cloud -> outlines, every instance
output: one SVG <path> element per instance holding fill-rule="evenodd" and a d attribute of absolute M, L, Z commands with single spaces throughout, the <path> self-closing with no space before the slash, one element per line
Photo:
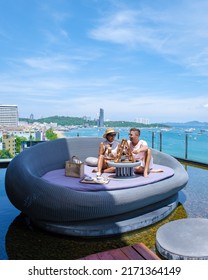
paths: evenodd
<path fill-rule="evenodd" d="M 39 57 L 25 58 L 23 61 L 23 63 L 31 68 L 35 68 L 41 70 L 49 70 L 50 72 L 57 71 L 55 72 L 62 71 L 73 71 L 76 69 L 75 65 L 69 62 L 67 57 L 63 56 L 54 56 L 52 57 Z"/>
<path fill-rule="evenodd" d="M 109 96 L 92 94 L 91 96 L 82 94 L 71 96 L 50 96 L 50 99 L 45 97 L 37 98 L 37 102 L 35 96 L 31 97 L 30 100 L 34 100 L 36 104 L 38 103 L 42 107 L 47 106 L 47 115 L 52 115 L 56 114 L 63 115 L 69 115 L 80 116 L 87 115 L 95 117 L 100 107 L 105 109 L 105 117 L 112 120 L 133 120 L 137 117 L 144 117 L 148 118 L 153 122 L 163 122 L 172 120 L 179 121 L 187 121 L 191 119 L 196 119 L 201 120 L 205 119 L 206 115 L 201 109 L 201 99 L 197 97 L 197 98 L 184 99 L 164 98 L 153 96 L 133 98 L 119 98 L 114 92 Z M 41 107 L 38 108 L 34 108 L 33 113 L 37 114 Z"/>
<path fill-rule="evenodd" d="M 150 1 L 94 1 L 93 7 L 85 1 L 81 1 L 71 6 L 68 1 L 62 2 L 64 6 L 53 3 L 41 3 L 44 7 L 38 21 L 32 21 L 33 25 L 24 29 L 25 33 L 21 33 L 17 22 L 15 32 L 18 36 L 17 45 L 8 45 L 4 37 L 5 48 L 1 57 L 0 90 L 2 103 L 18 104 L 21 114 L 29 116 L 32 112 L 36 117 L 40 114 L 47 116 L 56 114 L 80 116 L 84 115 L 95 116 L 100 108 L 104 108 L 106 118 L 113 120 L 133 120 L 138 117 L 145 117 L 153 121 L 202 119 L 207 119 L 207 96 L 208 54 L 208 19 L 206 14 L 208 6 L 205 1 L 170 1 L 158 0 L 156 5 Z M 24 27 L 28 24 L 26 16 L 24 20 Z M 7 34 L 0 29 L 1 36 Z M 31 42 L 27 39 L 31 36 Z"/>
<path fill-rule="evenodd" d="M 97 40 L 105 41 L 109 41 L 109 42 L 133 46 L 140 43 L 144 43 L 149 40 L 147 33 L 150 32 L 150 29 L 145 27 L 141 28 L 141 26 L 137 25 L 137 17 L 141 13 L 131 10 L 120 11 L 107 17 L 100 20 L 100 25 L 89 32 L 90 37 Z"/>
<path fill-rule="evenodd" d="M 52 58 L 48 57 L 32 57 L 22 59 L 22 66 L 21 71 L 17 71 L 11 75 L 11 73 L 5 74 L 0 76 L 1 82 L 0 87 L 1 99 L 1 103 L 19 104 L 19 108 L 20 116 L 28 116 L 32 113 L 37 117 L 40 113 L 45 116 L 62 115 L 84 116 L 82 115 L 95 116 L 100 108 L 104 108 L 106 118 L 113 120 L 133 120 L 138 117 L 145 117 L 154 122 L 158 121 L 179 120 L 177 121 L 186 120 L 195 119 L 202 120 L 207 118 L 207 98 L 201 95 L 185 98 L 183 94 L 178 94 L 174 96 L 174 90 L 168 92 L 160 90 L 157 88 L 145 86 L 145 88 L 138 84 L 132 84 L 121 75 L 112 75 L 107 73 L 100 75 L 96 72 L 94 76 L 82 75 L 70 76 L 71 66 L 69 59 L 69 66 L 67 67 L 66 57 L 61 57 L 57 56 Z M 60 75 L 52 75 L 55 68 L 63 74 Z M 78 58 L 82 61 L 82 57 Z"/>
<path fill-rule="evenodd" d="M 208 3 L 205 1 L 190 2 L 190 1 L 173 2 L 168 7 L 159 5 L 153 9 L 149 5 L 145 6 L 143 1 L 143 6 L 136 6 L 132 10 L 129 6 L 128 9 L 120 9 L 114 12 L 110 11 L 99 20 L 94 28 L 89 32 L 89 36 L 93 39 L 116 44 L 121 44 L 138 51 L 152 52 L 156 54 L 161 55 L 168 60 L 194 70 L 203 75 L 208 76 L 208 64 L 207 55 L 208 35 L 207 31 L 208 27 L 208 19 L 207 15 Z"/>

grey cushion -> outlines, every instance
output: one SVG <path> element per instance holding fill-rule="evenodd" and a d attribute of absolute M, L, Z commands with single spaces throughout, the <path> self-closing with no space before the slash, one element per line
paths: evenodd
<path fill-rule="evenodd" d="M 98 162 L 98 158 L 94 157 L 87 157 L 85 160 L 86 165 L 94 167 L 96 167 Z"/>
<path fill-rule="evenodd" d="M 143 175 L 136 175 L 129 178 L 125 177 L 124 179 L 118 178 L 113 178 L 106 184 L 84 184 L 80 182 L 80 178 L 70 177 L 65 176 L 65 169 L 61 169 L 53 170 L 44 174 L 41 178 L 52 184 L 64 187 L 65 188 L 69 188 L 73 189 L 77 191 L 90 191 L 113 190 L 117 190 L 121 189 L 122 190 L 146 185 L 161 181 L 170 177 L 174 175 L 174 170 L 171 168 L 166 166 L 154 164 L 153 169 L 162 169 L 164 172 L 154 173 L 150 172 L 148 177 L 144 177 Z M 95 168 L 84 165 L 84 171 L 85 175 L 91 177 L 96 177 L 96 174 L 91 172 Z M 110 173 L 104 173 L 103 176 L 114 176 Z"/>

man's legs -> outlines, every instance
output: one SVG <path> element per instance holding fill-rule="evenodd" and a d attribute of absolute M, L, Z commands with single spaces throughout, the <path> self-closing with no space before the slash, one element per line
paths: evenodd
<path fill-rule="evenodd" d="M 151 151 L 149 148 L 145 154 L 145 158 L 144 173 L 144 177 L 147 177 L 148 175 L 150 164 L 152 154 L 151 156 Z"/>
<path fill-rule="evenodd" d="M 149 172 L 155 173 L 162 172 L 164 171 L 161 169 L 150 169 L 150 163 L 152 158 L 152 154 L 150 149 L 149 148 L 145 154 L 145 157 L 144 166 L 140 166 L 135 168 L 135 173 L 137 173 L 142 174 L 143 172 L 144 177 L 147 177 Z"/>
<path fill-rule="evenodd" d="M 135 173 L 142 174 L 145 176 L 143 177 L 147 177 L 148 175 L 149 169 L 151 158 L 151 151 L 152 150 L 148 149 L 145 154 L 144 165 L 145 166 L 139 166 L 135 168 Z"/>

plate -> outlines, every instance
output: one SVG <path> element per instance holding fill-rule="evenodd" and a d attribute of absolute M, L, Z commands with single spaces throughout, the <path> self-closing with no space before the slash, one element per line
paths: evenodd
<path fill-rule="evenodd" d="M 107 184 L 109 181 L 109 179 L 98 180 L 95 178 L 94 177 L 94 182 L 98 184 Z"/>
<path fill-rule="evenodd" d="M 86 176 L 82 179 L 85 181 L 90 181 L 88 182 L 93 181 L 94 181 L 94 178 L 93 178 L 89 176 Z"/>
<path fill-rule="evenodd" d="M 81 182 L 79 183 L 94 184 L 105 184 L 109 183 L 110 179 L 108 178 L 105 179 L 105 178 L 102 180 L 97 181 L 96 178 L 93 178 L 89 180 L 88 177 L 86 181 L 85 177 L 79 181 Z"/>

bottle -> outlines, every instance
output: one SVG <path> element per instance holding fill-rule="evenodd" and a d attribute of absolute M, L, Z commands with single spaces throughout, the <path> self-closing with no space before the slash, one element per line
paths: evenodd
<path fill-rule="evenodd" d="M 112 150 L 112 149 L 113 148 L 109 146 L 108 149 L 108 155 L 110 158 Z"/>

